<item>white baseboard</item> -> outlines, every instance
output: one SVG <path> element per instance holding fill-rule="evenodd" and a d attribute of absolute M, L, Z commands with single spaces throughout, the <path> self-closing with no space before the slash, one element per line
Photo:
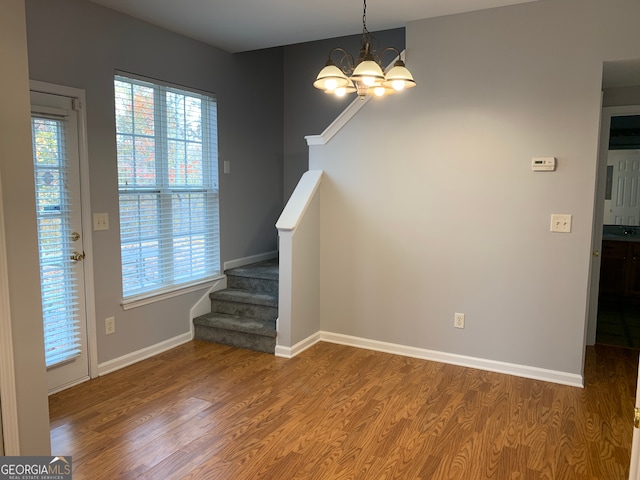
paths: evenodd
<path fill-rule="evenodd" d="M 308 337 L 291 347 L 277 345 L 275 349 L 275 356 L 285 358 L 292 358 L 321 341 L 377 351 L 477 369 L 583 388 L 584 381 L 581 375 L 529 366 L 484 359 L 396 344 L 335 333 L 320 331 Z M 98 372 L 99 376 L 105 375 L 176 347 L 192 340 L 191 332 L 176 337 L 98 365 Z"/>
<path fill-rule="evenodd" d="M 584 384 L 584 378 L 580 375 L 528 366 L 466 356 L 395 344 L 335 333 L 320 331 L 292 347 L 276 347 L 276 355 L 287 358 L 291 358 L 318 342 L 322 341 L 393 354 L 417 358 L 505 374 L 583 388 Z"/>
<path fill-rule="evenodd" d="M 58 387 L 48 391 L 48 396 L 50 396 L 56 393 L 60 392 L 64 390 L 80 384 L 90 380 L 91 378 L 90 376 L 86 376 L 64 385 Z"/>
<path fill-rule="evenodd" d="M 192 340 L 192 332 L 188 332 L 159 343 L 131 353 L 125 355 L 121 357 L 102 363 L 98 365 L 98 375 L 102 376 L 151 357 L 176 347 Z"/>
<path fill-rule="evenodd" d="M 275 355 L 279 357 L 286 358 L 292 358 L 312 346 L 321 341 L 321 332 L 316 332 L 316 333 L 308 337 L 295 345 L 291 347 L 288 347 L 277 345 L 275 349 Z"/>
<path fill-rule="evenodd" d="M 241 258 L 232 260 L 225 262 L 223 267 L 225 271 L 232 268 L 236 268 L 251 264 L 273 259 L 278 257 L 278 251 L 272 251 L 264 253 Z"/>

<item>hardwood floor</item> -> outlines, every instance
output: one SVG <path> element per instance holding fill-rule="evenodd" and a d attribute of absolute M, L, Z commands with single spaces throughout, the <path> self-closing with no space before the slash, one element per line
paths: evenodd
<path fill-rule="evenodd" d="M 59 393 L 50 397 L 51 432 L 53 455 L 73 455 L 73 479 L 235 479 L 431 479 L 554 479 L 628 479 L 638 351 L 601 346 L 588 348 L 584 389 L 325 343 L 321 342 L 292 360 L 230 347 L 194 341 L 158 356 Z"/>

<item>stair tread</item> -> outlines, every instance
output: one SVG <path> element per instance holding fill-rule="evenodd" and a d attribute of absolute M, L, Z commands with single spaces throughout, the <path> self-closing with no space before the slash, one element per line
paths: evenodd
<path fill-rule="evenodd" d="M 278 307 L 278 296 L 265 293 L 257 293 L 246 290 L 229 288 L 213 292 L 209 296 L 211 299 L 228 300 L 234 301 L 242 303 L 274 307 Z"/>
<path fill-rule="evenodd" d="M 268 280 L 278 280 L 279 276 L 279 264 L 278 259 L 274 259 L 258 263 L 230 269 L 225 272 L 227 275 Z"/>
<path fill-rule="evenodd" d="M 275 320 L 264 320 L 249 318 L 231 314 L 215 313 L 216 312 L 202 315 L 194 319 L 194 323 L 201 325 L 252 334 L 270 337 L 276 337 Z"/>

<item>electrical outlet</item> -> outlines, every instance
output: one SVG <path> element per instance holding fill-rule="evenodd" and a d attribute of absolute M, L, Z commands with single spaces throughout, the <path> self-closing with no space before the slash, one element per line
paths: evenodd
<path fill-rule="evenodd" d="M 115 333 L 115 317 L 109 317 L 105 319 L 105 334 L 108 335 Z"/>
<path fill-rule="evenodd" d="M 463 329 L 464 327 L 465 319 L 465 315 L 462 313 L 455 313 L 454 316 L 454 327 L 457 328 Z"/>

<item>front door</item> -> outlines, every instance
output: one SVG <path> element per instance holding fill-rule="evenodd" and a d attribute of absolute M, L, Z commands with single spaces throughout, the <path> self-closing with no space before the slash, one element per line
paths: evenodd
<path fill-rule="evenodd" d="M 89 367 L 87 343 L 87 318 L 85 305 L 84 256 L 80 185 L 80 168 L 77 100 L 65 96 L 31 91 L 32 115 L 32 135 L 40 266 L 40 271 L 48 388 L 50 393 L 78 383 L 89 378 Z"/>

